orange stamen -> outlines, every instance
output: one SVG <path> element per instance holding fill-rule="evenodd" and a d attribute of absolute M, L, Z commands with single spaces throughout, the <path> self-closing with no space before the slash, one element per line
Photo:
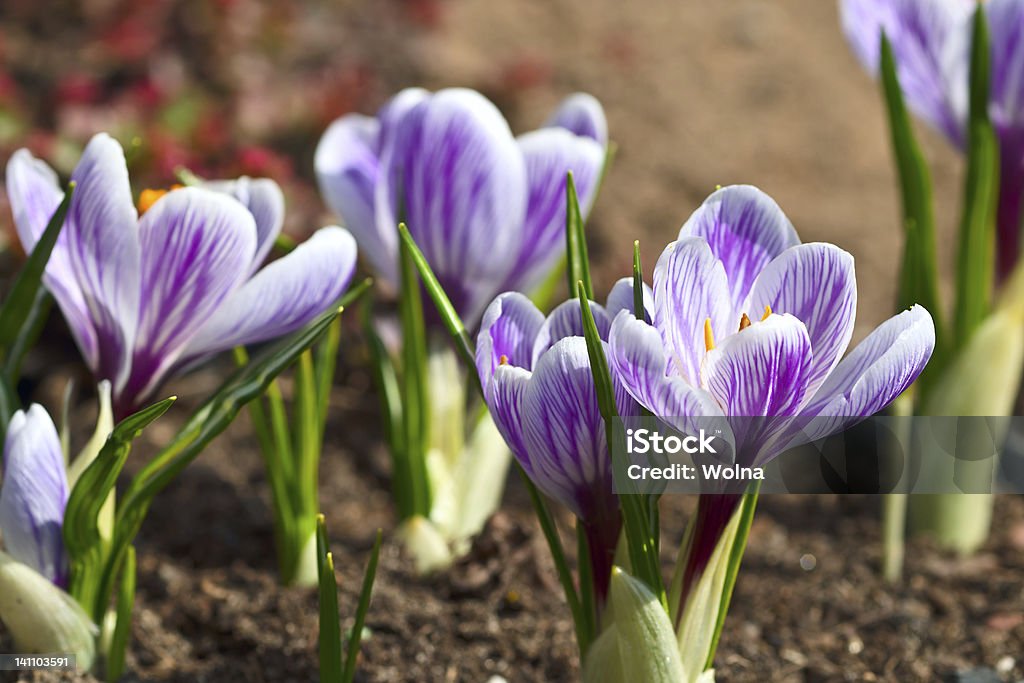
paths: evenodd
<path fill-rule="evenodd" d="M 746 313 L 742 313 L 741 320 L 739 326 L 739 331 L 744 330 L 752 324 L 750 319 Z"/>
<path fill-rule="evenodd" d="M 499 359 L 499 365 L 507 365 L 508 363 L 508 359 L 507 355 L 501 355 Z"/>
<path fill-rule="evenodd" d="M 144 189 L 140 194 L 138 202 L 138 212 L 140 216 L 150 209 L 155 203 L 171 191 L 181 189 L 183 186 L 179 184 L 174 184 L 168 189 Z"/>
<path fill-rule="evenodd" d="M 706 350 L 707 352 L 715 348 L 715 342 L 710 318 L 706 318 L 704 326 L 704 338 Z"/>
<path fill-rule="evenodd" d="M 763 321 L 767 319 L 773 312 L 770 306 L 766 304 L 764 314 L 761 320 Z"/>

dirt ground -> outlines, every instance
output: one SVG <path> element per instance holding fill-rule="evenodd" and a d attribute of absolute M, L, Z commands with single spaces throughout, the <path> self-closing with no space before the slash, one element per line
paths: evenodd
<path fill-rule="evenodd" d="M 398 87 L 463 85 L 483 90 L 506 111 L 517 133 L 533 128 L 568 91 L 587 90 L 603 101 L 619 152 L 589 227 L 598 290 L 628 272 L 631 240 L 640 239 L 648 273 L 685 218 L 717 184 L 754 183 L 775 196 L 804 239 L 834 241 L 855 255 L 861 288 L 856 340 L 891 313 L 900 245 L 895 189 L 878 89 L 848 54 L 831 0 L 737 0 L 715 3 L 534 0 L 500 3 L 477 0 L 382 2 L 344 0 L 331 9 L 332 24 L 311 14 L 309 49 L 336 49 L 378 64 L 372 85 L 352 100 L 369 112 Z M 966 561 L 947 556 L 919 540 L 909 548 L 906 577 L 892 587 L 879 579 L 878 499 L 765 496 L 760 506 L 717 660 L 720 682 L 943 681 L 1019 681 L 1024 673 L 1024 498 L 999 498 L 994 536 L 980 554 Z M 314 592 L 276 586 L 268 493 L 255 445 L 243 415 L 155 504 L 139 539 L 139 592 L 127 681 L 316 681 L 317 600 Z M 513 476 L 504 505 L 465 561 L 444 575 L 416 577 L 392 540 L 385 544 L 360 665 L 360 681 L 487 681 L 496 674 L 510 681 L 574 681 L 578 671 L 572 625 L 527 498 Z M 322 468 L 321 493 L 339 569 L 343 615 L 350 613 L 375 528 L 395 530 L 379 419 L 353 321 L 348 321 L 345 361 L 336 386 Z M 46 348 L 29 360 L 26 393 L 54 408 L 68 374 L 85 381 L 59 322 L 47 332 Z M 951 232 L 957 217 L 961 162 L 940 138 L 921 128 L 927 154 L 933 160 L 940 229 Z M 312 190 L 308 165 L 315 137 L 298 138 L 290 206 L 303 219 L 328 221 Z M 168 387 L 184 400 L 145 435 L 151 444 L 167 440 L 191 403 L 216 384 L 216 372 L 203 371 Z M 664 501 L 666 572 L 693 501 L 673 497 Z M 422 20 L 416 26 L 400 24 L 391 8 L 397 3 Z M 91 680 L 37 675 L 15 680 Z M 132 467 L 152 451 L 142 445 Z"/>

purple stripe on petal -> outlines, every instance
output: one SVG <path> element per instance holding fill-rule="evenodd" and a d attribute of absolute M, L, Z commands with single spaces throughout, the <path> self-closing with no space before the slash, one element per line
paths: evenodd
<path fill-rule="evenodd" d="M 323 135 L 316 150 L 315 165 L 318 183 L 325 202 L 337 214 L 359 243 L 362 253 L 380 278 L 393 285 L 397 283 L 397 223 L 384 229 L 378 224 L 375 212 L 375 193 L 379 175 L 378 149 L 380 145 L 380 122 L 376 119 L 351 113 L 335 121 Z"/>
<path fill-rule="evenodd" d="M 279 185 L 275 181 L 265 178 L 254 179 L 244 176 L 234 180 L 211 181 L 203 183 L 203 187 L 228 194 L 233 197 L 249 210 L 255 221 L 257 236 L 257 246 L 253 261 L 249 270 L 249 275 L 258 270 L 269 253 L 283 226 L 285 209 L 284 196 Z"/>
<path fill-rule="evenodd" d="M 293 332 L 323 313 L 341 297 L 351 280 L 355 270 L 357 254 L 356 242 L 349 232 L 333 225 L 321 229 L 289 254 L 269 264 L 227 298 L 190 342 L 185 358 L 190 359 L 245 345 L 267 341 Z"/>
<path fill-rule="evenodd" d="M 565 98 L 546 123 L 547 127 L 557 126 L 568 130 L 576 135 L 590 138 L 596 141 L 604 148 L 608 143 L 608 126 L 604 111 L 599 101 L 594 97 L 586 93 L 575 93 Z"/>
<path fill-rule="evenodd" d="M 556 307 L 546 319 L 538 331 L 533 347 L 532 357 L 534 367 L 542 355 L 557 342 L 567 337 L 584 337 L 584 332 L 579 299 L 569 299 Z M 595 321 L 595 325 L 602 340 L 606 340 L 611 324 L 611 320 L 603 307 L 596 303 L 591 301 L 590 308 Z"/>
<path fill-rule="evenodd" d="M 544 128 L 521 136 L 517 142 L 525 160 L 528 195 L 525 223 L 519 239 L 519 247 L 513 270 L 504 287 L 512 290 L 527 291 L 535 288 L 565 254 L 566 200 L 566 175 L 572 171 L 582 213 L 588 215 L 596 197 L 598 183 L 604 159 L 604 148 L 591 138 L 577 136 L 561 128 Z"/>
<path fill-rule="evenodd" d="M 143 250 L 142 268 L 144 289 L 131 379 L 122 392 L 114 391 L 119 410 L 133 407 L 157 388 L 169 370 L 179 359 L 194 335 L 208 322 L 220 306 L 243 282 L 256 249 L 256 229 L 253 217 L 240 203 L 222 194 L 198 188 L 186 188 L 171 192 L 156 202 L 141 219 L 139 229 Z"/>
<path fill-rule="evenodd" d="M 68 569 L 63 547 L 62 530 L 64 513 L 69 493 L 63 454 L 57 432 L 50 417 L 40 405 L 32 405 L 27 412 L 17 411 L 9 423 L 4 448 L 4 477 L 0 493 L 0 529 L 7 552 L 18 561 L 31 567 L 59 586 L 66 586 Z"/>
<path fill-rule="evenodd" d="M 462 318 L 472 328 L 486 305 L 500 289 L 515 263 L 509 256 L 519 251 L 527 198 L 526 173 L 523 157 L 503 117 L 489 101 L 474 91 L 456 89 L 440 91 L 412 108 L 397 124 L 393 140 L 385 140 L 381 154 L 382 177 L 376 204 L 379 230 L 394 230 L 399 217 L 403 218 L 441 283 L 451 295 Z"/>
<path fill-rule="evenodd" d="M 127 381 L 139 313 L 140 247 L 137 211 L 133 204 L 125 159 L 121 146 L 107 134 L 98 134 L 90 141 L 71 176 L 76 185 L 63 232 L 65 238 L 69 263 L 81 290 L 96 331 L 98 352 L 95 370 L 98 377 L 111 380 L 116 391 Z"/>
<path fill-rule="evenodd" d="M 517 292 L 508 292 L 498 296 L 485 311 L 477 338 L 476 353 L 476 365 L 482 387 L 486 388 L 503 356 L 508 365 L 532 370 L 532 348 L 538 332 L 544 322 L 544 316 L 529 298 Z"/>
<path fill-rule="evenodd" d="M 777 256 L 788 248 L 800 244 L 796 231 L 775 201 L 756 187 L 739 185 L 723 188 L 713 193 L 691 216 L 680 230 L 680 239 L 690 236 L 701 237 L 707 241 L 713 254 L 722 261 L 729 283 L 730 299 L 736 324 L 744 311 L 740 309 L 758 274 Z"/>
<path fill-rule="evenodd" d="M 485 384 L 485 395 L 491 415 L 498 429 L 514 455 L 529 475 L 533 465 L 523 437 L 523 399 L 531 377 L 531 372 L 523 368 L 510 365 L 498 365 L 489 383 Z"/>
<path fill-rule="evenodd" d="M 845 351 L 852 336 L 856 313 L 857 291 L 853 256 L 832 244 L 810 243 L 788 249 L 768 265 L 757 279 L 745 308 L 754 316 L 759 315 L 769 305 L 774 313 L 792 314 L 806 326 L 813 350 L 813 358 L 808 377 L 808 395 L 813 394 L 837 364 Z"/>
<path fill-rule="evenodd" d="M 673 365 L 673 371 L 694 385 L 700 382 L 700 365 L 705 353 L 704 331 L 705 321 L 710 319 L 714 333 L 722 337 L 738 328 L 739 320 L 734 318 L 729 296 L 728 283 L 723 265 L 712 252 L 707 242 L 702 237 L 686 237 L 668 245 L 659 259 L 654 275 L 654 324 L 660 333 Z"/>
<path fill-rule="evenodd" d="M 25 251 L 31 253 L 63 197 L 56 174 L 48 165 L 32 156 L 27 150 L 21 149 L 14 154 L 8 163 L 6 174 L 6 188 L 20 240 Z M 87 364 L 95 370 L 99 364 L 96 334 L 87 305 L 69 260 L 67 236 L 62 232 L 51 254 L 44 276 L 44 283 L 56 299 Z"/>

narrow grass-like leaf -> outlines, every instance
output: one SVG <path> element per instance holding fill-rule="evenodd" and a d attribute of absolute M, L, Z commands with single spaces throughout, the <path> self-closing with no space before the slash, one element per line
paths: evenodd
<path fill-rule="evenodd" d="M 401 224 L 399 228 L 400 237 L 418 271 L 424 287 L 433 302 L 444 324 L 452 337 L 458 351 L 469 368 L 475 367 L 474 344 L 465 326 L 437 278 L 420 250 L 405 225 Z M 476 373 L 469 373 L 475 377 Z"/>
<path fill-rule="evenodd" d="M 23 331 L 25 322 L 29 317 L 36 300 L 37 292 L 40 288 L 47 263 L 64 224 L 65 218 L 76 186 L 72 181 L 68 186 L 63 199 L 55 211 L 45 229 L 15 280 L 10 293 L 0 309 L 0 348 L 6 353 Z"/>
<path fill-rule="evenodd" d="M 622 512 L 630 559 L 635 576 L 644 582 L 658 598 L 667 611 L 668 607 L 656 544 L 652 537 L 646 501 L 634 491 L 620 491 L 618 496 Z M 600 336 L 590 308 L 584 283 L 579 282 L 578 289 L 584 333 L 587 345 L 599 408 L 605 424 L 607 444 L 613 461 L 622 458 L 625 452 L 625 444 L 615 443 L 623 435 L 614 427 L 618 416 L 613 383 Z"/>
<path fill-rule="evenodd" d="M 136 553 L 133 545 L 128 547 L 122 572 L 115 613 L 116 620 L 108 651 L 106 655 L 106 680 L 110 683 L 118 681 L 123 673 L 127 648 L 131 634 L 132 613 L 134 608 L 137 577 Z"/>
<path fill-rule="evenodd" d="M 915 304 L 923 305 L 932 315 L 936 329 L 936 346 L 932 361 L 920 380 L 922 384 L 928 384 L 945 363 L 948 341 L 943 323 L 942 306 L 939 294 L 932 181 L 928 166 L 916 139 L 897 75 L 897 65 L 891 44 L 883 32 L 881 37 L 880 66 L 880 79 L 887 110 L 891 140 L 900 185 L 904 239 L 904 245 L 897 304 L 901 311 Z"/>
<path fill-rule="evenodd" d="M 566 241 L 568 289 L 570 293 L 577 291 L 577 283 L 582 282 L 588 299 L 594 299 L 593 289 L 589 269 L 589 260 L 584 230 L 584 225 L 572 172 L 567 173 L 566 186 Z"/>
<path fill-rule="evenodd" d="M 577 518 L 576 525 L 577 547 L 577 568 L 579 580 L 579 590 L 581 613 L 583 620 L 582 630 L 585 636 L 585 643 L 592 643 L 597 634 L 598 617 L 597 612 L 594 575 L 592 570 L 590 548 L 585 529 L 581 521 Z"/>
<path fill-rule="evenodd" d="M 323 441 L 329 406 L 331 390 L 333 385 L 336 371 L 337 359 L 341 338 L 341 320 L 337 319 L 329 328 L 323 339 L 316 348 L 315 357 L 315 365 L 317 386 L 318 416 L 320 429 L 319 442 Z"/>
<path fill-rule="evenodd" d="M 730 549 L 727 570 L 718 613 L 707 661 L 705 663 L 705 670 L 712 668 L 717 647 L 722 632 L 740 567 L 747 543 L 756 507 L 761 482 L 753 482 L 744 495 L 737 513 L 740 517 L 737 531 Z"/>
<path fill-rule="evenodd" d="M 349 307 L 364 296 L 369 291 L 373 284 L 373 278 L 367 276 L 356 285 L 351 287 L 342 295 L 338 305 L 342 307 Z"/>
<path fill-rule="evenodd" d="M 990 73 L 990 44 L 983 4 L 978 3 L 973 22 L 970 74 L 970 102 L 968 122 L 967 167 L 957 259 L 955 335 L 955 347 L 960 350 L 989 313 L 994 269 L 995 219 L 999 188 L 999 150 L 996 135 L 988 116 Z"/>
<path fill-rule="evenodd" d="M 325 683 L 341 683 L 343 679 L 340 622 L 338 605 L 337 582 L 333 560 L 326 531 L 324 515 L 319 514 L 316 521 L 316 531 L 319 587 L 318 597 L 319 607 L 319 648 L 320 682 Z"/>
<path fill-rule="evenodd" d="M 394 477 L 405 478 L 408 483 L 408 492 L 404 487 L 395 489 L 396 496 L 407 492 L 410 498 L 399 498 L 398 503 L 403 520 L 416 515 L 429 517 L 431 506 L 431 493 L 426 463 L 428 434 L 431 410 L 428 399 L 427 374 L 427 341 L 419 279 L 408 241 L 402 240 L 399 249 L 400 283 L 399 309 L 403 334 L 401 352 L 402 365 L 400 379 L 403 406 L 404 452 L 396 455 Z"/>
<path fill-rule="evenodd" d="M 645 320 L 645 313 L 643 281 L 643 275 L 639 242 L 638 240 L 633 243 L 633 295 L 634 315 L 639 320 Z"/>
<path fill-rule="evenodd" d="M 362 324 L 370 357 L 374 381 L 383 405 L 382 417 L 384 424 L 384 431 L 390 452 L 395 452 L 404 449 L 403 433 L 401 428 L 402 416 L 401 393 L 396 372 L 390 356 L 374 327 L 372 314 L 373 308 L 368 299 L 361 307 Z"/>
<path fill-rule="evenodd" d="M 346 683 L 350 683 L 354 680 L 364 625 L 371 601 L 373 587 L 376 575 L 382 541 L 382 531 L 378 529 L 373 547 L 365 570 L 353 625 L 350 631 L 345 660 L 342 680 Z"/>
<path fill-rule="evenodd" d="M 44 287 L 40 287 L 37 291 L 29 312 L 23 323 L 21 331 L 7 350 L 3 362 L 2 372 L 12 385 L 16 385 L 20 377 L 22 363 L 27 352 L 33 348 L 41 335 L 49 316 L 53 301 L 52 296 Z"/>

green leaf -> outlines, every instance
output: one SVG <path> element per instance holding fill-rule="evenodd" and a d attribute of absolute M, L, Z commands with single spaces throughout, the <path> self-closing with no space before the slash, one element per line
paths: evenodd
<path fill-rule="evenodd" d="M 106 656 L 106 679 L 109 683 L 113 683 L 120 679 L 124 669 L 125 658 L 128 644 L 131 634 L 132 613 L 134 608 L 137 576 L 136 555 L 134 547 L 129 545 L 123 568 L 116 607 L 116 621 L 109 649 Z"/>
<path fill-rule="evenodd" d="M 403 409 L 404 451 L 394 454 L 396 483 L 402 483 L 394 489 L 401 516 L 406 519 L 415 515 L 429 517 L 431 505 L 430 482 L 426 463 L 431 407 L 428 402 L 427 371 L 427 342 L 419 280 L 408 240 L 402 240 L 399 248 L 400 284 L 399 309 L 403 334 L 401 352 L 402 364 L 400 382 Z"/>
<path fill-rule="evenodd" d="M 589 269 L 589 260 L 584 230 L 584 223 L 580 208 L 572 172 L 567 173 L 566 186 L 566 242 L 567 264 L 568 292 L 576 292 L 577 283 L 582 283 L 587 298 L 592 300 L 594 296 Z"/>
<path fill-rule="evenodd" d="M 947 341 L 942 320 L 942 307 L 939 293 L 932 183 L 928 166 L 916 140 L 897 75 L 897 66 L 890 42 L 883 32 L 881 39 L 880 79 L 887 108 L 891 138 L 901 190 L 902 212 L 905 240 L 898 296 L 898 308 L 904 310 L 915 304 L 923 305 L 932 315 L 936 329 L 936 347 L 932 362 L 925 371 L 921 383 L 927 383 L 933 374 L 929 370 L 944 363 Z"/>
<path fill-rule="evenodd" d="M 644 303 L 643 275 L 641 262 L 640 245 L 638 239 L 633 246 L 633 295 L 634 315 L 639 320 L 645 320 L 646 309 Z"/>
<path fill-rule="evenodd" d="M 0 310 L 0 348 L 6 354 L 22 333 L 26 322 L 29 318 L 36 303 L 37 293 L 40 288 L 47 263 L 61 231 L 75 188 L 74 182 L 70 182 L 63 199 L 55 211 L 42 235 L 15 280 L 10 293 Z"/>
<path fill-rule="evenodd" d="M 41 335 L 49 316 L 53 301 L 51 295 L 43 286 L 37 290 L 29 312 L 22 325 L 21 332 L 7 350 L 3 364 L 2 372 L 12 386 L 16 385 L 20 378 L 21 366 L 26 354 L 36 343 Z"/>
<path fill-rule="evenodd" d="M 333 559 L 326 531 L 324 515 L 319 514 L 316 521 L 316 530 L 319 586 L 318 596 L 319 608 L 319 650 L 320 680 L 324 683 L 342 683 L 343 679 L 340 624 L 338 605 L 337 583 Z"/>
<path fill-rule="evenodd" d="M 294 438 L 297 457 L 294 486 L 296 495 L 293 508 L 298 539 L 309 539 L 313 532 L 319 507 L 318 487 L 319 479 L 319 464 L 322 446 L 319 396 L 312 351 L 307 349 L 300 355 L 295 374 Z"/>
<path fill-rule="evenodd" d="M 634 573 L 656 595 L 667 611 L 667 603 L 657 550 L 657 543 L 652 537 L 647 505 L 643 497 L 632 491 L 620 491 L 618 496 L 622 512 L 630 560 Z M 584 330 L 599 409 L 605 424 L 607 442 L 613 460 L 622 459 L 625 453 L 625 443 L 619 443 L 624 435 L 614 427 L 618 416 L 613 383 L 601 340 L 588 300 L 584 283 L 578 284 L 579 300 Z M 617 463 L 624 467 L 625 463 Z"/>
<path fill-rule="evenodd" d="M 469 368 L 475 368 L 474 344 L 458 314 L 408 230 L 404 224 L 399 224 L 400 238 L 417 270 L 427 292 L 434 303 L 443 322 L 452 337 L 457 349 Z M 471 372 L 472 377 L 476 377 L 476 372 Z M 475 380 L 479 386 L 479 377 Z"/>
<path fill-rule="evenodd" d="M 350 632 L 344 666 L 343 681 L 349 683 L 354 680 L 361 640 L 367 614 L 369 609 L 373 587 L 376 575 L 382 541 L 382 531 L 378 529 L 373 547 L 365 571 L 353 625 Z"/>
<path fill-rule="evenodd" d="M 99 623 L 108 602 L 95 600 L 100 578 L 97 574 L 103 558 L 99 519 L 100 511 L 112 490 L 130 452 L 132 441 L 150 424 L 166 412 L 176 399 L 171 397 L 150 406 L 126 418 L 116 425 L 94 461 L 84 471 L 71 491 L 66 507 L 63 528 L 64 543 L 70 559 L 71 577 L 69 591 L 89 612 L 91 618 Z"/>
<path fill-rule="evenodd" d="M 955 348 L 962 348 L 990 311 L 994 267 L 995 219 L 999 188 L 999 150 L 997 138 L 988 116 L 988 108 L 990 73 L 990 50 L 987 22 L 984 15 L 984 6 L 980 2 L 974 16 L 970 74 L 970 104 L 968 122 L 967 169 L 964 194 L 964 202 L 957 255 L 956 310 L 954 333 Z"/>

